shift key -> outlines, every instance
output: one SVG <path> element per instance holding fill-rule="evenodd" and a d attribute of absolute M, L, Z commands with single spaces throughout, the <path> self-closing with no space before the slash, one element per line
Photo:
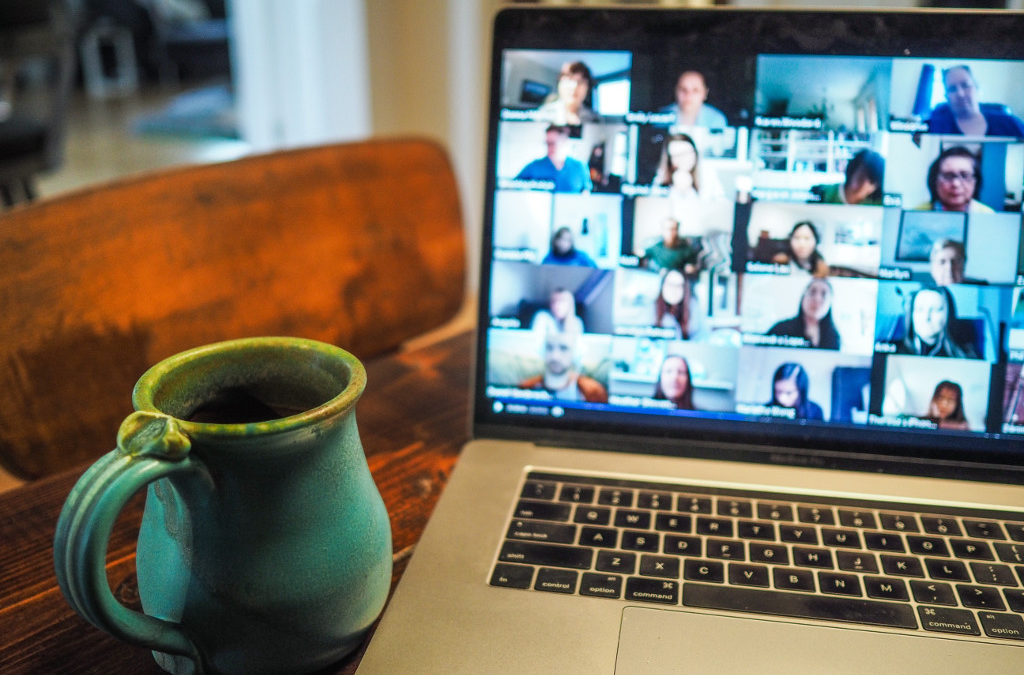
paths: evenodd
<path fill-rule="evenodd" d="M 589 569 L 593 558 L 593 549 L 520 541 L 507 541 L 503 544 L 499 557 L 500 561 L 577 569 Z"/>

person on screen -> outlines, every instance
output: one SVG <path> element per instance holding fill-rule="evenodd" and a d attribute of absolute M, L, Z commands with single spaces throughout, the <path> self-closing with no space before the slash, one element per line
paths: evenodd
<path fill-rule="evenodd" d="M 592 190 L 592 185 L 587 167 L 580 161 L 568 155 L 569 141 L 569 130 L 566 126 L 550 125 L 545 131 L 546 155 L 527 164 L 516 176 L 517 180 L 553 181 L 555 192 L 568 192 L 577 193 Z"/>
<path fill-rule="evenodd" d="M 976 200 L 980 193 L 982 182 L 980 163 L 976 155 L 963 146 L 953 146 L 942 151 L 929 168 L 927 178 L 930 200 L 918 206 L 916 210 L 926 210 L 983 213 L 992 213 L 994 209 Z"/>
<path fill-rule="evenodd" d="M 822 408 L 808 398 L 809 378 L 805 369 L 797 363 L 788 362 L 780 365 L 774 373 L 772 387 L 772 398 L 769 405 L 792 409 L 795 411 L 795 418 L 801 420 L 822 421 L 824 417 Z"/>
<path fill-rule="evenodd" d="M 840 337 L 832 318 L 831 309 L 833 293 L 831 285 L 825 278 L 815 277 L 806 287 L 801 297 L 799 310 L 796 316 L 776 323 L 767 331 L 769 335 L 804 338 L 810 347 L 825 349 L 840 349 Z"/>
<path fill-rule="evenodd" d="M 564 332 L 553 332 L 545 335 L 542 355 L 544 366 L 543 372 L 519 383 L 520 389 L 544 390 L 550 393 L 554 399 L 606 403 L 608 399 L 607 390 L 599 381 L 577 372 L 577 350 L 578 334 Z"/>
<path fill-rule="evenodd" d="M 675 88 L 675 102 L 660 109 L 658 113 L 665 114 L 671 113 L 675 115 L 675 124 L 681 126 L 694 126 L 712 129 L 721 129 L 728 126 L 727 118 L 721 111 L 706 102 L 709 91 L 703 74 L 694 70 L 689 70 L 682 73 L 677 80 Z"/>
<path fill-rule="evenodd" d="M 656 271 L 672 269 L 679 270 L 688 275 L 694 274 L 697 270 L 696 265 L 700 251 L 699 247 L 692 245 L 688 239 L 680 236 L 679 230 L 680 224 L 678 220 L 672 217 L 666 217 L 662 222 L 662 239 L 646 249 L 640 262 L 645 266 Z"/>
<path fill-rule="evenodd" d="M 941 238 L 935 241 L 931 249 L 929 259 L 929 268 L 932 279 L 937 286 L 946 286 L 965 282 L 964 271 L 966 256 L 963 244 L 955 239 Z"/>
<path fill-rule="evenodd" d="M 566 62 L 561 68 L 555 92 L 539 107 L 538 113 L 544 120 L 560 125 L 576 125 L 599 121 L 599 117 L 588 105 L 594 81 L 590 68 L 581 61 Z"/>
<path fill-rule="evenodd" d="M 829 267 L 817 248 L 820 242 L 820 236 L 817 229 L 811 221 L 800 221 L 794 225 L 788 237 L 786 250 L 775 255 L 772 261 L 778 264 L 789 265 L 792 272 L 809 274 L 813 276 L 827 276 L 829 272 Z"/>
<path fill-rule="evenodd" d="M 658 295 L 655 304 L 655 327 L 672 329 L 676 338 L 690 339 L 690 324 L 692 291 L 689 283 L 681 271 L 674 269 L 670 269 L 663 272 Z"/>
<path fill-rule="evenodd" d="M 964 414 L 962 387 L 958 384 L 947 380 L 943 380 L 937 384 L 929 404 L 928 412 L 926 419 L 937 424 L 940 429 L 950 429 L 967 430 L 969 427 Z"/>
<path fill-rule="evenodd" d="M 952 295 L 947 287 L 926 288 L 915 291 L 910 297 L 905 317 L 906 333 L 903 339 L 896 343 L 896 353 L 929 356 L 961 358 L 979 358 L 973 345 L 955 340 L 950 331 L 950 326 L 956 323 L 956 311 Z"/>
<path fill-rule="evenodd" d="M 565 332 L 579 334 L 584 333 L 584 323 L 576 312 L 576 299 L 572 292 L 565 288 L 558 287 L 550 293 L 548 308 L 539 310 L 534 316 L 531 323 L 531 330 L 543 335 L 555 332 Z"/>
<path fill-rule="evenodd" d="M 688 362 L 684 357 L 677 355 L 669 355 L 662 362 L 658 381 L 655 390 L 654 398 L 658 400 L 670 400 L 677 409 L 693 410 L 693 387 Z"/>
<path fill-rule="evenodd" d="M 724 192 L 714 173 L 703 171 L 699 159 L 699 152 L 693 137 L 684 133 L 667 134 L 663 142 L 658 166 L 654 181 L 655 187 L 667 187 L 671 198 L 687 201 L 698 198 L 708 200 L 723 196 Z"/>
<path fill-rule="evenodd" d="M 847 164 L 844 181 L 842 184 L 816 185 L 811 188 L 811 193 L 817 196 L 816 203 L 863 205 L 880 205 L 884 202 L 882 189 L 885 165 L 885 160 L 879 153 L 868 149 L 863 149 L 855 154 Z"/>
<path fill-rule="evenodd" d="M 566 265 L 592 267 L 596 267 L 595 262 L 584 252 L 575 247 L 573 232 L 569 227 L 564 226 L 557 229 L 551 239 L 549 253 L 542 259 L 542 264 L 549 265 Z"/>
<path fill-rule="evenodd" d="M 969 66 L 965 65 L 958 65 L 943 70 L 943 81 L 947 102 L 935 107 L 928 121 L 928 131 L 932 133 L 980 136 L 1024 137 L 1024 122 L 1002 105 L 987 105 L 983 107 L 978 98 L 979 86 Z"/>

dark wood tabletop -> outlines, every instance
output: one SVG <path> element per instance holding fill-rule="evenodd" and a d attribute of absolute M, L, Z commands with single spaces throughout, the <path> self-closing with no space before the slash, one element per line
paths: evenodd
<path fill-rule="evenodd" d="M 464 334 L 367 362 L 368 386 L 356 410 L 358 425 L 370 467 L 390 514 L 393 534 L 394 566 L 392 589 L 401 576 L 469 433 L 468 415 L 472 335 Z M 53 567 L 53 537 L 59 512 L 70 490 L 87 466 L 83 465 L 0 494 L 0 673 L 6 675 L 63 673 L 161 673 L 148 650 L 122 643 L 88 623 L 71 609 L 58 588 Z M 107 559 L 108 578 L 116 596 L 128 606 L 139 608 L 134 570 L 135 544 L 144 498 L 138 494 L 123 512 L 111 536 Z M 360 650 L 324 673 L 353 673 L 362 654 Z M 97 448 L 97 458 L 108 449 Z"/>

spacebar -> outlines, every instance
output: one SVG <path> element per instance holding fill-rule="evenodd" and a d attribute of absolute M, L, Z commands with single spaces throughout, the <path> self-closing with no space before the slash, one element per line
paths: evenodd
<path fill-rule="evenodd" d="M 748 589 L 744 588 L 687 583 L 683 589 L 682 605 L 704 608 L 803 618 L 817 619 L 905 628 L 918 628 L 917 622 L 912 609 L 908 605 L 851 598 Z"/>

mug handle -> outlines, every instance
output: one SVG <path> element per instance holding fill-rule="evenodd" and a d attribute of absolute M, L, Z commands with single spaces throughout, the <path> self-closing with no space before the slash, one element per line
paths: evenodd
<path fill-rule="evenodd" d="M 106 556 L 109 537 L 115 520 L 129 498 L 139 489 L 156 480 L 175 474 L 194 474 L 211 487 L 212 483 L 205 467 L 189 454 L 191 442 L 172 417 L 150 412 L 135 412 L 124 420 L 118 432 L 117 449 L 105 455 L 87 470 L 72 489 L 59 517 L 54 542 L 55 571 L 60 588 L 71 606 L 90 623 L 122 640 L 161 652 L 185 656 L 193 660 L 201 673 L 203 668 L 200 652 L 180 624 L 154 617 L 126 608 L 113 597 L 106 574 Z"/>

